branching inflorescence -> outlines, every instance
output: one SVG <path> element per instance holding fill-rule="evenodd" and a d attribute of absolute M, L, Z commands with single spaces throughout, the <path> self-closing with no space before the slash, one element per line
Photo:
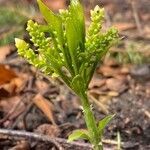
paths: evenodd
<path fill-rule="evenodd" d="M 80 138 L 88 139 L 94 146 L 94 150 L 101 150 L 102 146 L 101 142 L 102 131 L 104 127 L 113 116 L 108 116 L 101 121 L 103 125 L 97 125 L 93 114 L 90 108 L 90 105 L 87 96 L 87 91 L 89 83 L 92 77 L 96 67 L 99 61 L 107 52 L 110 47 L 118 38 L 118 33 L 116 29 L 112 27 L 106 32 L 100 32 L 102 25 L 104 17 L 104 10 L 97 6 L 91 12 L 91 23 L 86 32 L 85 25 L 84 14 L 82 6 L 78 0 L 72 0 L 68 10 L 60 10 L 58 14 L 54 14 L 41 0 L 38 0 L 39 7 L 44 17 L 47 22 L 47 25 L 40 25 L 30 19 L 27 24 L 27 30 L 35 47 L 37 52 L 33 51 L 30 47 L 30 45 L 23 40 L 15 39 L 16 45 L 19 55 L 27 59 L 29 63 L 40 69 L 42 71 L 47 74 L 56 75 L 62 79 L 81 99 L 83 107 L 85 119 L 88 130 L 78 130 L 73 133 L 69 138 L 70 142 L 75 139 Z"/>

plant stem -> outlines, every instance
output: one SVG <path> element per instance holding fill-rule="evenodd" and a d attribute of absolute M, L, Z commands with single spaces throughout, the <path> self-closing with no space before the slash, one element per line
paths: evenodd
<path fill-rule="evenodd" d="M 95 150 L 103 150 L 103 148 L 101 138 L 98 132 L 96 121 L 96 120 L 92 111 L 90 105 L 87 95 L 86 91 L 85 93 L 83 92 L 84 93 L 80 93 L 81 103 L 82 103 L 84 115 L 87 128 L 88 128 L 89 133 L 91 137 L 91 143 L 92 143 L 94 147 L 92 148 Z"/>

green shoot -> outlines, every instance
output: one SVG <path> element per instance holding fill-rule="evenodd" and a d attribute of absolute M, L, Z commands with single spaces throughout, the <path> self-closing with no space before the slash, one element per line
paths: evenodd
<path fill-rule="evenodd" d="M 107 52 L 111 46 L 118 38 L 118 33 L 115 28 L 111 28 L 106 32 L 100 32 L 102 25 L 104 17 L 104 10 L 97 6 L 91 12 L 91 23 L 86 32 L 85 23 L 83 10 L 82 6 L 78 0 L 72 0 L 68 10 L 60 10 L 58 14 L 54 14 L 41 0 L 37 0 L 39 5 L 40 10 L 44 17 L 47 22 L 47 25 L 40 25 L 33 21 L 29 19 L 27 26 L 27 30 L 31 36 L 31 40 L 36 48 L 37 48 L 38 54 L 34 53 L 29 44 L 24 41 L 19 39 L 15 39 L 16 45 L 19 55 L 25 58 L 33 65 L 38 68 L 42 71 L 49 75 L 56 75 L 62 79 L 68 86 L 70 88 L 80 97 L 86 124 L 88 130 L 77 130 L 72 133 L 69 137 L 68 141 L 72 141 L 80 138 L 84 139 L 89 140 L 92 145 L 94 150 L 103 150 L 102 139 L 103 131 L 105 127 L 109 122 L 113 116 L 109 116 L 104 119 L 97 124 L 96 120 L 90 107 L 90 104 L 87 95 L 88 86 L 96 67 L 98 63 Z M 49 32 L 49 37 L 46 37 L 45 33 Z"/>

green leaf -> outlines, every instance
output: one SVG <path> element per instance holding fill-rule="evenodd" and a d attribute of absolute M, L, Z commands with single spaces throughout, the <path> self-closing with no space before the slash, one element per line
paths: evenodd
<path fill-rule="evenodd" d="M 84 12 L 83 8 L 80 2 L 78 1 L 80 0 L 72 0 L 71 3 L 70 8 L 69 6 L 69 11 L 71 14 L 71 16 L 70 16 L 76 30 L 78 37 L 77 39 L 79 40 L 81 48 L 81 51 L 84 51 L 85 33 L 85 25 Z"/>
<path fill-rule="evenodd" d="M 66 23 L 66 32 L 67 44 L 69 49 L 70 57 L 71 55 L 72 65 L 76 74 L 78 73 L 77 62 L 77 56 L 76 58 L 77 54 L 77 49 L 79 45 L 78 39 L 78 35 L 75 27 L 71 19 L 72 18 L 68 18 L 67 22 Z"/>
<path fill-rule="evenodd" d="M 64 42 L 64 34 L 62 21 L 61 14 L 59 15 L 53 13 L 41 0 L 37 0 L 39 5 L 40 10 L 44 17 L 47 22 L 48 22 L 50 30 L 49 32 L 52 34 L 52 31 L 54 34 L 56 30 L 56 34 L 55 35 L 51 35 L 51 36 L 53 40 L 55 49 L 59 52 L 61 51 L 59 50 L 61 50 L 64 56 L 65 65 L 68 70 L 69 70 L 71 74 L 73 74 L 72 67 L 71 63 L 72 63 L 70 59 L 70 53 L 68 53 L 67 48 L 64 48 L 65 43 Z"/>
<path fill-rule="evenodd" d="M 56 31 L 57 32 L 57 36 L 58 40 L 60 43 L 59 43 L 62 48 L 63 42 L 63 37 L 62 39 L 63 35 L 62 26 L 62 21 L 60 16 L 53 13 L 41 0 L 37 0 L 40 10 L 45 19 L 48 23 L 50 26 L 52 31 Z"/>
<path fill-rule="evenodd" d="M 98 126 L 98 130 L 99 134 L 101 134 L 102 136 L 103 132 L 104 129 L 107 125 L 112 119 L 115 115 L 110 115 L 108 116 L 107 116 L 103 119 L 99 121 Z"/>
<path fill-rule="evenodd" d="M 76 75 L 72 80 L 71 85 L 72 89 L 76 92 L 76 94 L 80 95 L 80 93 L 82 93 L 86 91 L 85 86 L 84 80 L 83 79 L 80 75 Z"/>
<path fill-rule="evenodd" d="M 71 18 L 68 18 L 66 22 L 66 34 L 67 42 L 69 49 L 73 55 L 74 54 L 75 54 L 77 48 L 79 44 L 77 31 L 76 30 L 75 25 L 72 20 Z"/>
<path fill-rule="evenodd" d="M 53 68 L 55 74 L 56 74 L 61 77 L 64 82 L 70 87 L 70 78 L 66 76 L 66 75 L 62 70 L 63 65 L 62 62 L 57 59 L 51 55 L 45 55 L 45 57 L 47 61 L 47 62 L 51 68 Z"/>
<path fill-rule="evenodd" d="M 89 131 L 85 130 L 81 129 L 83 130 L 77 130 L 73 131 L 73 132 L 70 136 L 69 134 L 68 141 L 69 142 L 71 142 L 78 139 L 85 139 L 90 141 L 90 137 L 88 132 Z"/>
<path fill-rule="evenodd" d="M 66 35 L 67 43 L 72 62 L 72 65 L 74 69 L 75 74 L 77 75 L 78 74 L 79 66 L 78 68 L 79 63 L 77 57 L 77 53 L 83 51 L 84 51 L 85 33 L 85 27 L 84 14 L 82 6 L 79 2 L 78 0 L 72 0 L 69 9 L 69 14 L 66 20 L 65 25 Z"/>

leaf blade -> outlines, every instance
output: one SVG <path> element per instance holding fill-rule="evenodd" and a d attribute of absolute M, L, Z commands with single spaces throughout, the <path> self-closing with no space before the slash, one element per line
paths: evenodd
<path fill-rule="evenodd" d="M 39 7 L 41 12 L 44 17 L 44 18 L 50 26 L 52 30 L 53 32 L 53 30 L 57 32 L 57 36 L 58 40 L 60 43 L 59 43 L 62 49 L 63 44 L 63 40 L 62 36 L 63 38 L 62 24 L 62 20 L 60 16 L 53 13 L 41 0 L 37 0 Z"/>
<path fill-rule="evenodd" d="M 90 138 L 89 134 L 87 130 L 82 130 L 84 129 L 80 130 L 77 130 L 73 131 L 73 133 L 69 135 L 68 140 L 68 142 L 71 142 L 78 139 L 83 139 L 90 140 Z"/>
<path fill-rule="evenodd" d="M 78 1 L 80 0 L 72 0 L 71 3 L 70 8 L 69 6 L 69 10 L 71 14 L 72 21 L 76 29 L 78 37 L 78 39 L 81 45 L 81 51 L 85 50 L 84 49 L 85 35 L 85 25 L 84 12 L 83 8 L 80 2 Z"/>
<path fill-rule="evenodd" d="M 98 130 L 99 134 L 101 134 L 102 136 L 104 128 L 106 127 L 109 122 L 113 119 L 115 115 L 109 115 L 107 116 L 101 120 L 99 121 L 98 126 Z"/>

